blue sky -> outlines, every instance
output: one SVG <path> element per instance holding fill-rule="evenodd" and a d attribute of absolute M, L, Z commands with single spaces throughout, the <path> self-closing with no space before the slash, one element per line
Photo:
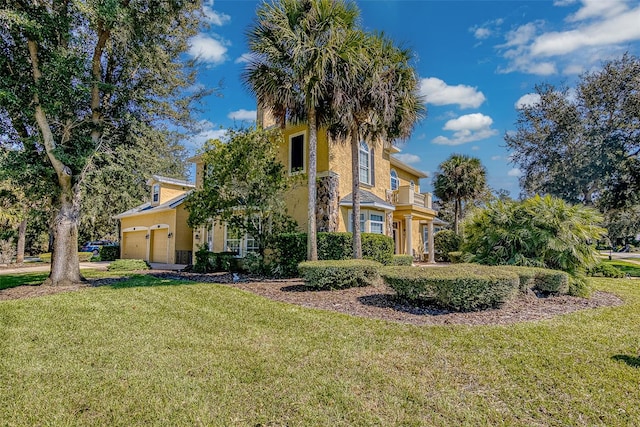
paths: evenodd
<path fill-rule="evenodd" d="M 430 177 L 421 182 L 421 191 L 430 191 L 433 173 L 453 152 L 479 157 L 488 171 L 488 181 L 491 188 L 508 190 L 515 198 L 519 195 L 518 177 L 521 173 L 509 160 L 509 153 L 504 147 L 504 134 L 514 129 L 517 116 L 517 105 L 536 101 L 532 94 L 535 84 L 545 82 L 573 86 L 581 73 L 598 70 L 603 61 L 619 57 L 625 52 L 640 55 L 640 0 L 509 0 L 451 1 L 419 0 L 358 0 L 357 4 L 361 11 L 361 24 L 367 30 L 384 32 L 398 44 L 413 51 L 422 94 L 426 96 L 428 115 L 416 127 L 412 137 L 398 145 L 402 151 L 397 157 L 414 167 L 429 173 Z M 186 144 L 194 153 L 206 139 L 220 137 L 226 128 L 252 122 L 255 118 L 255 100 L 240 80 L 247 53 L 245 31 L 253 21 L 259 0 L 207 0 L 205 11 L 210 26 L 192 39 L 190 55 L 199 57 L 202 64 L 198 83 L 212 88 L 223 82 L 222 96 L 208 96 L 200 114 L 201 132 Z"/>

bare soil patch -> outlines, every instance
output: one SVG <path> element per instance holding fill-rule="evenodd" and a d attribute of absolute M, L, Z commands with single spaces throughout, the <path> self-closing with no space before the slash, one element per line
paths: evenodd
<path fill-rule="evenodd" d="M 567 296 L 543 296 L 530 293 L 508 303 L 497 309 L 463 313 L 453 312 L 429 305 L 415 305 L 398 298 L 393 291 L 384 285 L 328 291 L 318 291 L 308 287 L 299 279 L 270 280 L 245 275 L 235 276 L 240 280 L 234 280 L 233 274 L 225 273 L 202 274 L 153 270 L 145 273 L 159 277 L 172 279 L 225 284 L 257 294 L 273 300 L 294 304 L 306 307 L 333 311 L 363 317 L 416 325 L 447 325 L 452 324 L 475 325 L 504 325 L 527 321 L 541 320 L 585 309 L 623 305 L 623 300 L 613 294 L 604 292 L 595 292 L 590 299 Z M 92 279 L 85 284 L 67 287 L 33 286 L 20 286 L 0 291 L 0 300 L 28 298 L 69 291 L 75 291 L 96 286 L 109 285 L 127 278 Z"/>

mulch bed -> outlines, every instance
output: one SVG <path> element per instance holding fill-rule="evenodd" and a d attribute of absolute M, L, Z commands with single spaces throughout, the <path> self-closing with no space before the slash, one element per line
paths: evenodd
<path fill-rule="evenodd" d="M 610 293 L 596 291 L 589 299 L 567 296 L 546 296 L 530 293 L 508 303 L 497 309 L 461 313 L 444 310 L 434 306 L 410 304 L 396 297 L 394 291 L 383 285 L 327 291 L 320 291 L 307 287 L 300 279 L 270 280 L 244 275 L 237 276 L 227 273 L 199 274 L 194 273 L 159 271 L 154 270 L 146 273 L 162 278 L 224 284 L 248 291 L 274 300 L 307 307 L 344 313 L 350 315 L 416 325 L 446 325 L 453 324 L 476 325 L 502 325 L 547 319 L 559 315 L 592 308 L 616 306 L 624 304 L 620 298 Z M 21 286 L 0 291 L 0 300 L 27 298 L 67 291 L 74 291 L 96 286 L 109 285 L 125 279 L 108 278 L 91 280 L 85 284 L 69 287 Z"/>

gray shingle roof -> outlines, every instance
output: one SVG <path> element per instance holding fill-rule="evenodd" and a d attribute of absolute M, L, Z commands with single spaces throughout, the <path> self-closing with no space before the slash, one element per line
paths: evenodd
<path fill-rule="evenodd" d="M 372 193 L 368 191 L 360 189 L 360 205 L 364 207 L 375 207 L 381 209 L 395 211 L 395 206 Z M 353 201 L 352 193 L 350 193 L 342 198 L 340 202 L 340 206 L 348 206 L 352 205 Z"/>

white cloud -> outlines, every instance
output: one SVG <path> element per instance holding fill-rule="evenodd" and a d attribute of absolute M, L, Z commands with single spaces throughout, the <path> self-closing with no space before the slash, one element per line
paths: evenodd
<path fill-rule="evenodd" d="M 406 153 L 402 153 L 404 154 L 397 154 L 393 156 L 397 158 L 397 159 L 404 163 L 409 164 L 415 164 L 420 162 L 421 160 L 419 156 L 412 154 Z"/>
<path fill-rule="evenodd" d="M 237 64 L 240 63 L 246 63 L 250 62 L 252 58 L 252 54 L 250 53 L 244 53 L 233 62 Z"/>
<path fill-rule="evenodd" d="M 487 38 L 490 37 L 491 33 L 492 33 L 490 29 L 486 28 L 476 28 L 474 32 L 474 37 L 477 39 L 482 40 Z"/>
<path fill-rule="evenodd" d="M 249 110 L 241 109 L 236 111 L 235 111 L 228 114 L 228 118 L 233 120 L 244 121 L 256 121 L 257 115 L 257 111 L 255 110 Z"/>
<path fill-rule="evenodd" d="M 484 115 L 480 113 L 475 113 L 462 116 L 455 119 L 449 120 L 445 125 L 443 129 L 446 130 L 456 131 L 471 130 L 479 130 L 489 128 L 493 122 L 492 118 L 488 116 Z"/>
<path fill-rule="evenodd" d="M 483 93 L 477 90 L 477 88 L 465 85 L 461 85 L 451 86 L 446 84 L 443 80 L 432 77 L 421 79 L 420 86 L 420 93 L 426 97 L 426 103 L 434 105 L 448 105 L 457 104 L 461 108 L 478 108 L 486 99 Z"/>
<path fill-rule="evenodd" d="M 510 170 L 509 170 L 507 174 L 508 176 L 513 177 L 518 177 L 522 175 L 522 171 L 518 168 L 514 168 Z"/>
<path fill-rule="evenodd" d="M 472 146 L 471 149 L 472 151 L 476 151 L 480 150 L 480 147 L 478 146 Z"/>
<path fill-rule="evenodd" d="M 527 23 L 506 34 L 504 43 L 495 47 L 509 63 L 498 68 L 498 72 L 503 73 L 520 72 L 545 76 L 556 74 L 561 70 L 566 75 L 576 75 L 595 66 L 617 54 L 628 49 L 629 44 L 640 41 L 640 6 L 636 1 L 634 7 L 630 9 L 628 0 L 579 0 L 580 7 L 576 12 L 565 17 L 563 27 L 550 29 L 551 22 L 535 21 Z M 570 5 L 579 2 L 574 0 L 555 0 L 554 5 L 558 7 Z"/>
<path fill-rule="evenodd" d="M 213 0 L 207 3 L 209 4 L 203 6 L 203 11 L 205 18 L 208 23 L 212 25 L 221 26 L 231 21 L 231 17 L 229 15 L 222 13 L 213 10 L 214 2 Z"/>
<path fill-rule="evenodd" d="M 211 139 L 216 139 L 225 140 L 228 132 L 226 129 L 222 129 L 218 127 L 213 123 L 207 120 L 201 120 L 197 126 L 197 133 L 192 136 L 188 141 L 186 145 L 191 147 L 195 149 L 194 151 L 201 148 L 205 142 Z"/>
<path fill-rule="evenodd" d="M 493 121 L 491 117 L 478 113 L 465 115 L 447 122 L 442 130 L 454 131 L 452 137 L 439 136 L 431 141 L 436 144 L 454 146 L 489 138 L 497 134 L 497 130 L 491 128 Z"/>
<path fill-rule="evenodd" d="M 535 93 L 529 93 L 522 96 L 516 101 L 515 105 L 516 109 L 522 109 L 526 107 L 532 106 L 540 102 L 541 98 L 539 94 Z"/>
<path fill-rule="evenodd" d="M 570 53 L 586 47 L 613 45 L 640 40 L 640 6 L 634 10 L 610 17 L 588 25 L 565 31 L 544 33 L 535 39 L 531 46 L 531 55 L 545 57 L 562 55 Z"/>
<path fill-rule="evenodd" d="M 188 52 L 190 56 L 197 58 L 206 63 L 214 65 L 218 65 L 224 63 L 227 58 L 227 48 L 222 41 L 216 39 L 201 33 L 191 38 L 190 47 Z"/>
<path fill-rule="evenodd" d="M 496 155 L 497 156 L 493 156 L 492 155 L 491 160 L 496 161 L 502 159 L 502 156 Z"/>
<path fill-rule="evenodd" d="M 629 9 L 626 4 L 626 0 L 582 0 L 583 6 L 574 14 L 567 17 L 567 22 L 574 22 L 592 18 L 605 16 L 606 17 L 614 16 L 624 12 Z"/>

